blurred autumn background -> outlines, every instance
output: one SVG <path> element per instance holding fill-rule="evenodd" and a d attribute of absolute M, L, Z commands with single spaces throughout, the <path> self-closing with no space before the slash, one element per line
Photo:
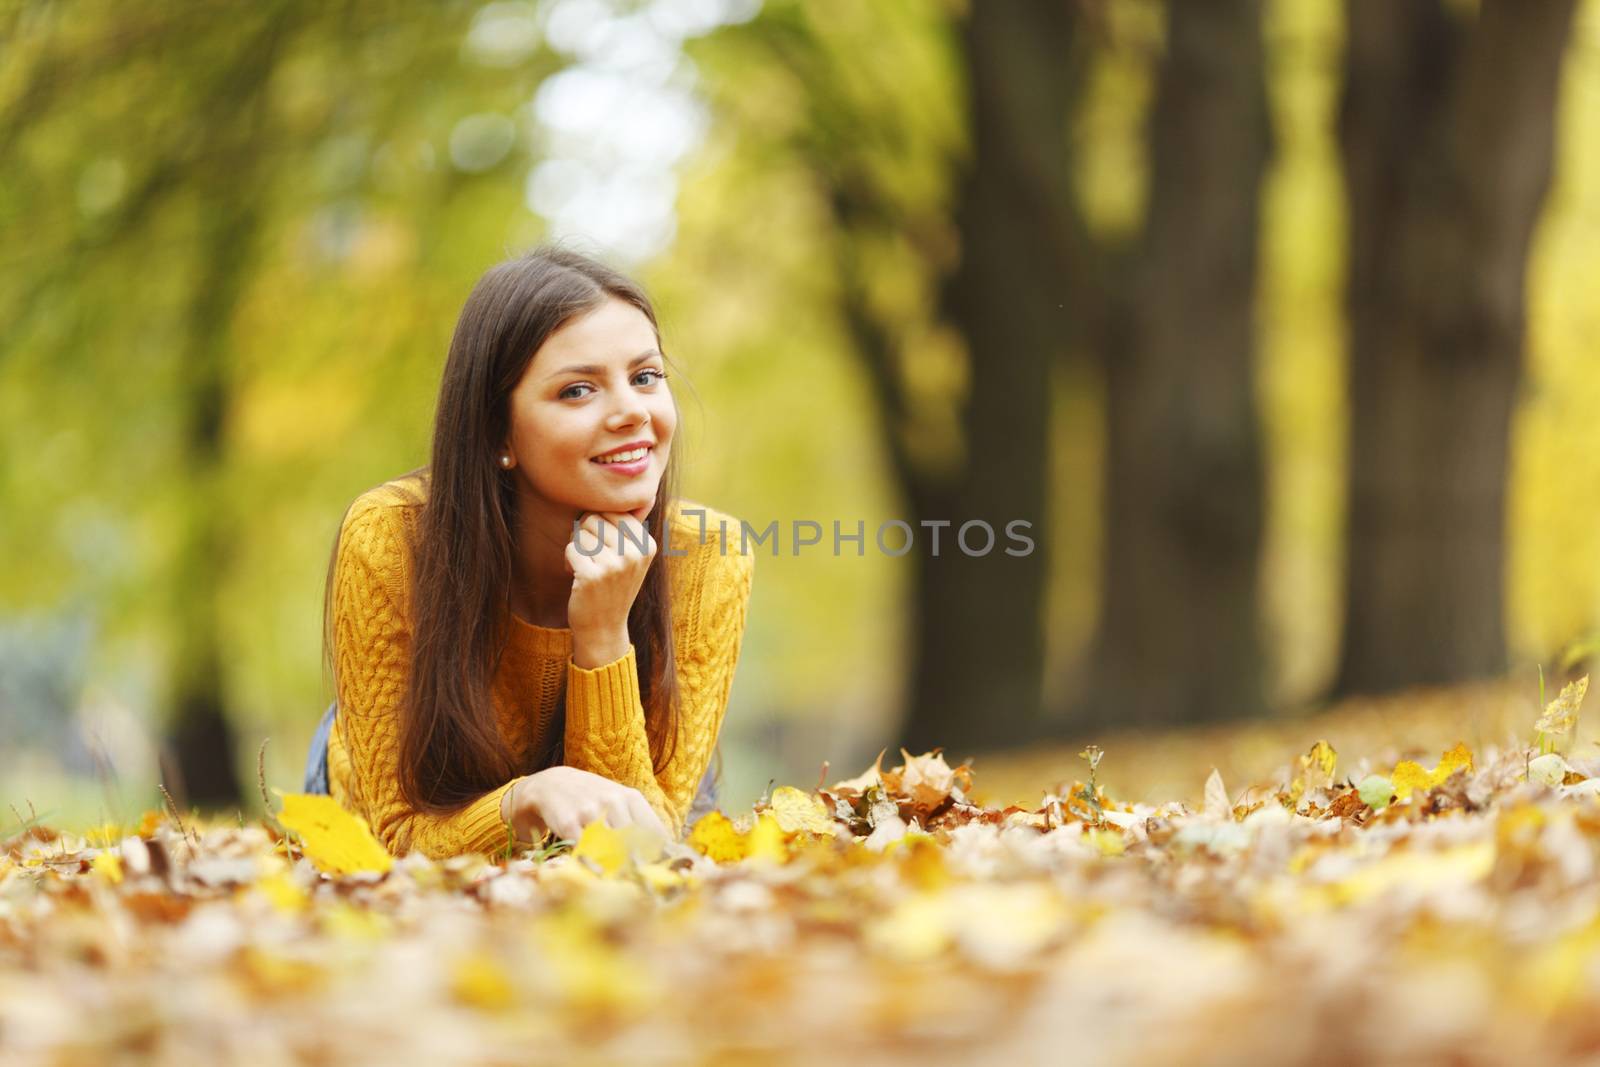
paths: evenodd
<path fill-rule="evenodd" d="M 1600 621 L 1600 80 L 1600 0 L 1017 0 L 595 0 L 125 4 L 5 0 L 0 18 L 0 799 L 64 825 L 123 818 L 157 804 L 160 780 L 186 805 L 257 812 L 256 759 L 264 738 L 267 782 L 293 792 L 329 688 L 319 663 L 322 581 L 341 511 L 361 490 L 425 462 L 436 386 L 458 307 L 485 267 L 547 238 L 569 239 L 640 276 L 658 301 L 683 416 L 684 493 L 753 524 L 820 522 L 823 544 L 762 559 L 722 744 L 727 808 L 783 783 L 856 773 L 886 744 L 976 758 L 975 767 L 1069 774 L 1084 741 L 1107 747 L 1104 781 L 1181 736 L 1236 750 L 1260 730 L 1330 708 L 1393 725 L 1416 707 L 1455 728 L 1480 698 L 1404 697 L 1504 679 L 1533 720 L 1537 665 L 1560 673 L 1585 659 Z M 954 546 L 955 525 L 1032 521 L 1036 552 L 967 557 Z M 872 533 L 887 519 L 954 523 L 898 559 L 878 551 Z M 866 539 L 832 552 L 833 523 Z"/>

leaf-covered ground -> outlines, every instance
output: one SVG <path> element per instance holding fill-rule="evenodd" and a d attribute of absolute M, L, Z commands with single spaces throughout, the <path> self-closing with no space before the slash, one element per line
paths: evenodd
<path fill-rule="evenodd" d="M 390 858 L 325 798 L 287 796 L 274 820 L 240 828 L 149 812 L 141 825 L 71 835 L 36 826 L 0 845 L 0 1063 L 453 1063 L 1407 1063 L 1591 1062 L 1600 1052 L 1600 761 L 1570 748 L 1583 688 L 1572 686 L 1529 728 L 1527 746 L 1453 746 L 1431 760 L 1352 764 L 1323 741 L 1308 745 L 1271 781 L 1234 793 L 1213 773 L 1198 803 L 1127 803 L 1105 792 L 1101 752 L 1084 750 L 1081 779 L 1026 805 L 975 805 L 973 770 L 928 753 L 815 790 L 782 787 L 739 818 L 709 815 L 679 844 L 591 825 L 579 842 L 508 857 Z"/>

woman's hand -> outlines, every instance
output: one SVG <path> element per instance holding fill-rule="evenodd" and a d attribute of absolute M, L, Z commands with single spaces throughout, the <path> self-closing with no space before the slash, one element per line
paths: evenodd
<path fill-rule="evenodd" d="M 614 830 L 630 825 L 641 826 L 664 837 L 671 836 L 660 818 L 638 790 L 593 773 L 566 766 L 556 766 L 518 779 L 502 800 L 502 817 L 511 823 L 518 842 L 538 841 L 548 829 L 564 840 L 576 841 L 585 825 L 603 818 Z"/>
<path fill-rule="evenodd" d="M 568 622 L 574 636 L 573 663 L 584 669 L 594 669 L 621 659 L 629 649 L 628 617 L 641 585 L 656 555 L 658 546 L 643 522 L 650 509 L 648 505 L 633 512 L 591 512 L 584 515 L 565 551 L 567 566 L 574 576 L 568 607 Z"/>

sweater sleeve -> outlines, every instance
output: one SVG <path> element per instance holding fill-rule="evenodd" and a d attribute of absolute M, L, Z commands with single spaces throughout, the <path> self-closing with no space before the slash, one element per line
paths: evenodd
<path fill-rule="evenodd" d="M 415 811 L 404 801 L 399 788 L 399 715 L 409 667 L 411 631 L 403 609 L 408 593 L 399 509 L 379 506 L 352 513 L 341 531 L 335 567 L 333 646 L 339 710 L 336 719 L 350 766 L 349 791 L 352 809 L 365 817 L 388 852 L 398 856 L 415 849 L 437 860 L 466 852 L 491 852 L 506 844 L 506 829 L 500 813 L 501 799 L 510 782 L 472 801 L 450 815 L 437 816 Z"/>
<path fill-rule="evenodd" d="M 719 733 L 741 647 L 753 576 L 754 554 L 720 554 L 714 542 L 694 557 L 682 604 L 674 609 L 686 613 L 676 654 L 680 701 L 678 732 L 670 759 L 659 775 L 654 773 L 633 645 L 618 661 L 590 670 L 569 661 L 567 709 L 564 742 L 567 764 L 639 789 L 676 839 L 683 833 L 686 815 L 709 762 Z"/>

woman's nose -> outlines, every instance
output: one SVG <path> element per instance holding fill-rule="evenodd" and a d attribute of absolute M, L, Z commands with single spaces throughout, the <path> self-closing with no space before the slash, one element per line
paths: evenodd
<path fill-rule="evenodd" d="M 632 425 L 641 424 L 649 419 L 648 411 L 640 398 L 626 394 L 609 415 L 607 421 L 608 427 L 618 429 Z"/>

